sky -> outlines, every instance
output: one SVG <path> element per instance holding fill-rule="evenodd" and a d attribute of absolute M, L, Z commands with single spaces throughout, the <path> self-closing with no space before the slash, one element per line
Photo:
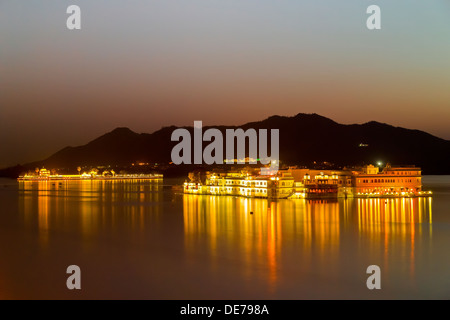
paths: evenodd
<path fill-rule="evenodd" d="M 450 2 L 446 0 L 342 0 L 89 0 L 0 0 L 0 167 L 43 159 L 66 146 L 82 145 L 117 127 L 128 127 L 137 132 L 152 132 L 168 125 L 193 125 L 194 120 L 202 120 L 204 125 L 237 125 L 264 119 L 272 115 L 294 116 L 299 113 L 316 113 L 345 124 L 377 121 L 408 128 L 423 130 L 450 141 Z M 373 3 L 381 7 L 381 30 L 367 30 L 367 7 Z M 66 8 L 74 3 L 81 8 L 81 30 L 68 30 Z"/>

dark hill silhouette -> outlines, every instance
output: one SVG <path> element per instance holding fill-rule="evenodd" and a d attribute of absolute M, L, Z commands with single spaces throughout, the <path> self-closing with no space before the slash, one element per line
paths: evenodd
<path fill-rule="evenodd" d="M 424 174 L 450 174 L 450 142 L 418 130 L 411 130 L 373 121 L 363 124 L 342 125 L 317 114 L 299 114 L 293 117 L 273 116 L 261 121 L 248 123 L 241 126 L 214 126 L 223 132 L 227 128 L 280 129 L 280 159 L 287 164 L 309 165 L 314 162 L 331 162 L 337 167 L 374 163 L 378 160 L 395 164 L 410 164 L 422 167 Z M 34 169 L 37 165 L 49 168 L 75 168 L 79 166 L 118 165 L 128 165 L 133 162 L 140 161 L 154 163 L 169 163 L 171 159 L 171 151 L 176 142 L 171 142 L 171 134 L 177 127 L 172 126 L 163 128 L 151 134 L 138 134 L 127 128 L 118 128 L 82 146 L 74 147 L 66 147 L 44 160 L 0 171 L 0 175 L 17 175 L 20 170 Z M 193 127 L 185 127 L 192 133 Z M 369 146 L 360 147 L 361 143 Z M 203 142 L 205 146 L 210 142 Z M 207 130 L 209 126 L 202 129 Z"/>

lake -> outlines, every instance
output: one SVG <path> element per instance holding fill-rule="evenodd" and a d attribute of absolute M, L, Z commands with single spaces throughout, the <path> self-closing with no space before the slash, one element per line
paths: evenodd
<path fill-rule="evenodd" d="M 450 299 L 450 176 L 423 176 L 424 189 L 433 191 L 432 197 L 414 198 L 313 200 L 298 199 L 274 201 L 227 196 L 184 195 L 173 191 L 170 186 L 180 181 L 164 179 L 163 183 L 114 181 L 19 182 L 0 178 L 0 299 L 299 299 Z M 66 267 L 77 264 L 81 270 L 81 290 L 68 290 Z M 366 268 L 375 264 L 381 269 L 381 290 L 368 290 Z"/>

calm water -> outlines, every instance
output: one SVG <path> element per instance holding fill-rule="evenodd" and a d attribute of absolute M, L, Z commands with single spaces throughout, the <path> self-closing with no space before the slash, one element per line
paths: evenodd
<path fill-rule="evenodd" d="M 429 176 L 423 178 L 425 187 L 434 191 L 433 198 L 397 199 L 354 199 L 334 201 L 286 200 L 271 202 L 261 199 L 185 195 L 174 193 L 167 185 L 174 182 L 165 180 L 163 184 L 95 181 L 54 183 L 0 180 L 0 299 L 272 299 L 450 299 L 450 176 Z M 80 266 L 82 291 L 71 291 L 66 288 L 66 267 L 73 264 Z M 366 268 L 373 263 L 381 267 L 381 290 L 368 290 L 366 286 Z"/>

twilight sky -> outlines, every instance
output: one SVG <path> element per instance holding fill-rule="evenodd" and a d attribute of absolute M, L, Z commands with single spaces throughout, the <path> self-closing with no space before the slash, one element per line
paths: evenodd
<path fill-rule="evenodd" d="M 341 123 L 364 123 L 372 120 L 425 131 L 450 140 L 450 4 L 448 0 L 344 0 L 70 0 L 0 0 L 0 167 L 42 159 L 67 145 L 81 145 L 119 126 L 126 126 L 137 132 L 151 132 L 168 125 L 192 125 L 194 120 L 203 120 L 204 125 L 227 124 L 234 125 L 263 119 L 274 114 L 292 116 L 300 112 L 320 114 Z M 70 32 L 66 27 L 66 8 L 72 4 L 80 5 L 82 14 L 82 30 Z M 372 4 L 380 5 L 382 12 L 382 30 L 370 31 L 366 28 L 366 8 Z"/>

